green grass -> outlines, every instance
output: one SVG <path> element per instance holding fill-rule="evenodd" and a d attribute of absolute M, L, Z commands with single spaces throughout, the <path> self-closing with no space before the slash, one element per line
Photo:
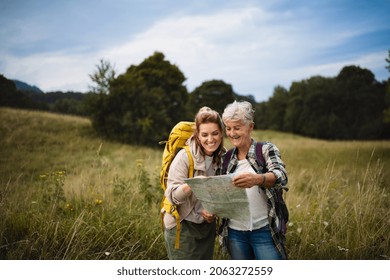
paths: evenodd
<path fill-rule="evenodd" d="M 0 259 L 166 259 L 159 214 L 160 200 L 162 193 L 158 181 L 158 173 L 163 150 L 120 144 L 104 140 L 95 135 L 88 119 L 40 112 L 0 108 Z M 287 235 L 287 246 L 290 259 L 390 259 L 390 210 L 389 187 L 390 141 L 332 141 L 322 141 L 274 131 L 254 131 L 254 139 L 271 141 L 279 147 L 289 173 L 289 191 L 285 197 L 291 214 Z M 222 258 L 217 252 L 215 258 Z"/>

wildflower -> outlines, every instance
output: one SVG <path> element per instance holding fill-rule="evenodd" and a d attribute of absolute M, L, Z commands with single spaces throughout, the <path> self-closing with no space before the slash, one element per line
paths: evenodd
<path fill-rule="evenodd" d="M 108 256 L 112 253 L 109 252 L 105 252 L 105 255 Z"/>
<path fill-rule="evenodd" d="M 341 251 L 343 251 L 348 252 L 349 250 L 349 249 L 341 247 L 342 246 L 338 246 L 338 250 Z"/>
<path fill-rule="evenodd" d="M 294 225 L 293 222 L 289 222 L 288 225 L 290 227 Z"/>
<path fill-rule="evenodd" d="M 297 230 L 298 233 L 301 233 L 302 232 L 302 228 L 300 226 Z"/>
<path fill-rule="evenodd" d="M 60 170 L 56 172 L 58 176 L 64 176 L 65 175 L 65 171 L 64 170 Z"/>
<path fill-rule="evenodd" d="M 326 228 L 329 224 L 327 221 L 324 221 L 323 224 Z"/>
<path fill-rule="evenodd" d="M 142 159 L 138 159 L 136 160 L 137 166 L 137 168 L 142 168 L 143 166 L 143 160 Z"/>
<path fill-rule="evenodd" d="M 103 201 L 100 199 L 95 199 L 95 205 L 99 205 L 102 204 Z"/>
<path fill-rule="evenodd" d="M 47 178 L 47 174 L 43 174 L 39 175 L 40 178 L 43 179 Z"/>
<path fill-rule="evenodd" d="M 295 206 L 297 207 L 295 208 L 298 208 L 302 206 L 299 204 Z"/>

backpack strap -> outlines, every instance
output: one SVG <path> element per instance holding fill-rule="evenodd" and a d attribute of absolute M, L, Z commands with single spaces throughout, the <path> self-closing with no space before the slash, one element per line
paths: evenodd
<path fill-rule="evenodd" d="M 262 151 L 263 142 L 258 142 L 257 141 L 255 150 L 256 156 L 256 160 L 259 166 L 259 167 L 263 167 L 263 170 L 267 171 L 264 157 Z M 223 174 L 226 174 L 229 163 L 232 155 L 235 149 L 236 148 L 231 148 L 233 149 L 228 150 L 224 156 L 222 167 Z"/>
<path fill-rule="evenodd" d="M 184 148 L 186 151 L 188 156 L 189 162 L 189 167 L 188 178 L 190 178 L 194 177 L 194 161 L 192 156 L 190 150 L 189 146 L 184 146 Z"/>
<path fill-rule="evenodd" d="M 169 213 L 175 217 L 176 221 L 176 232 L 175 245 L 175 249 L 179 249 L 180 245 L 180 239 L 181 221 L 180 216 L 176 206 L 176 205 L 171 204 L 171 208 Z M 194 161 L 192 156 L 190 150 L 189 146 L 185 146 L 183 147 L 188 155 L 189 163 L 188 178 L 190 178 L 194 177 Z"/>
<path fill-rule="evenodd" d="M 226 174 L 229 163 L 234 150 L 234 148 L 233 148 L 229 150 L 225 153 L 223 160 L 222 167 L 222 174 Z"/>
<path fill-rule="evenodd" d="M 275 206 L 277 215 L 280 220 L 279 223 L 280 231 L 284 236 L 287 230 L 287 227 L 286 223 L 288 222 L 289 218 L 289 212 L 283 198 L 283 191 L 280 189 L 274 189 Z M 262 146 L 265 142 L 258 142 L 256 146 L 256 155 L 258 162 L 258 163 L 262 163 L 263 168 L 264 172 L 268 171 L 265 165 L 265 161 L 262 152 Z M 282 245 L 284 245 L 283 242 Z"/>
<path fill-rule="evenodd" d="M 258 142 L 257 141 L 255 150 L 256 156 L 256 160 L 259 166 L 259 167 L 263 167 L 264 173 L 268 172 L 267 171 L 266 164 L 262 151 L 262 149 L 264 142 Z"/>

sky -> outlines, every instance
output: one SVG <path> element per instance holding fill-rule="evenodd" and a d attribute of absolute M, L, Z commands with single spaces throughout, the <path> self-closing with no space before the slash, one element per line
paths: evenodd
<path fill-rule="evenodd" d="M 185 84 L 189 93 L 204 82 L 216 79 L 232 85 L 234 92 L 240 95 L 252 95 L 259 102 L 268 100 L 272 96 L 275 86 L 281 86 L 289 90 L 292 82 L 305 80 L 313 76 L 335 77 L 344 66 L 354 65 L 371 70 L 378 81 L 386 80 L 389 76 L 385 59 L 389 58 L 390 42 L 390 0 L 318 0 L 312 1 L 292 0 L 186 0 L 16 0 L 0 0 L 0 73 L 9 79 L 16 79 L 38 87 L 45 92 L 56 91 L 75 91 L 86 92 L 93 84 L 89 76 L 95 71 L 101 59 L 108 61 L 113 65 L 117 75 L 124 73 L 129 66 L 139 64 L 156 51 L 162 52 L 170 63 L 177 65 L 186 78 Z"/>

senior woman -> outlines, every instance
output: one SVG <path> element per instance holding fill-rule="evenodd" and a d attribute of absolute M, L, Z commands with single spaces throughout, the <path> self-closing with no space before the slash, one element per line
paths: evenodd
<path fill-rule="evenodd" d="M 287 258 L 284 246 L 284 236 L 282 236 L 276 222 L 275 193 L 271 188 L 286 188 L 288 179 L 284 164 L 281 159 L 280 153 L 277 147 L 269 142 L 264 142 L 261 147 L 261 151 L 265 162 L 265 167 L 262 167 L 256 160 L 256 147 L 257 143 L 251 136 L 254 126 L 254 112 L 251 103 L 245 101 L 239 102 L 235 101 L 226 107 L 223 113 L 222 118 L 225 125 L 227 137 L 234 146 L 233 150 L 229 158 L 224 157 L 224 166 L 227 166 L 225 174 L 234 173 L 233 182 L 235 186 L 246 190 L 249 202 L 250 216 L 247 220 L 238 220 L 230 219 L 227 224 L 228 228 L 228 249 L 232 259 L 270 259 L 274 260 Z"/>

